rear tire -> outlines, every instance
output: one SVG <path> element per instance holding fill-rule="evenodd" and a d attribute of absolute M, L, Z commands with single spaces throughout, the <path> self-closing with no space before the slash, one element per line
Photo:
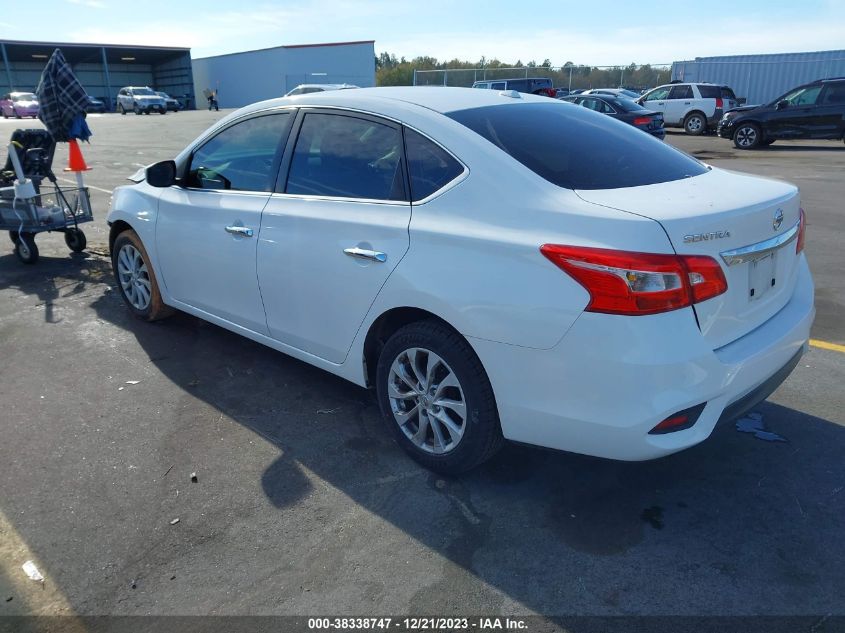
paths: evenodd
<path fill-rule="evenodd" d="M 733 141 L 736 148 L 744 150 L 753 149 L 759 146 L 761 139 L 761 133 L 760 129 L 756 124 L 750 123 L 743 123 L 738 127 L 734 133 Z"/>
<path fill-rule="evenodd" d="M 170 316 L 175 311 L 164 303 L 160 294 L 155 274 L 143 244 L 137 234 L 133 230 L 129 229 L 117 235 L 112 250 L 112 267 L 119 291 L 129 309 L 137 318 L 151 322 Z"/>
<path fill-rule="evenodd" d="M 487 375 L 477 355 L 462 336 L 441 322 L 433 319 L 405 325 L 391 336 L 380 353 L 377 368 L 377 397 L 382 414 L 396 441 L 414 460 L 430 470 L 452 475 L 470 470 L 493 456 L 504 444 L 494 394 Z"/>
<path fill-rule="evenodd" d="M 80 230 L 76 228 L 70 228 L 65 231 L 64 237 L 66 244 L 71 251 L 76 252 L 81 252 L 87 247 L 87 239 L 84 233 Z"/>
<path fill-rule="evenodd" d="M 708 130 L 707 118 L 702 112 L 693 112 L 688 114 L 684 120 L 684 129 L 686 133 L 695 136 L 704 134 Z"/>

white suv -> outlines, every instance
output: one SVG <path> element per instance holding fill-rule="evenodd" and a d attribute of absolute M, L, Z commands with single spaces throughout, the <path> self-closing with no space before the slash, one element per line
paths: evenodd
<path fill-rule="evenodd" d="M 638 102 L 649 109 L 663 113 L 665 127 L 683 127 L 686 133 L 693 135 L 700 135 L 717 126 L 723 113 L 739 105 L 737 98 L 729 86 L 705 83 L 673 83 L 655 88 L 643 95 Z"/>
<path fill-rule="evenodd" d="M 165 99 L 148 87 L 136 87 L 131 86 L 122 88 L 118 93 L 116 108 L 119 113 L 124 115 L 131 110 L 137 115 L 142 114 L 150 114 L 150 112 L 157 112 L 163 115 L 167 113 L 167 107 Z"/>

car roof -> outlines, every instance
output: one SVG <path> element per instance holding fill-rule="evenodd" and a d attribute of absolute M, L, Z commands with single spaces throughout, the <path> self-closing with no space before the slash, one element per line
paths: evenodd
<path fill-rule="evenodd" d="M 284 105 L 345 107 L 379 111 L 386 107 L 410 104 L 443 114 L 456 111 L 487 106 L 512 104 L 531 101 L 548 102 L 550 98 L 511 91 L 477 90 L 469 88 L 423 86 L 412 87 L 384 87 L 326 91 L 278 98 L 249 105 L 237 111 L 241 114 Z"/>

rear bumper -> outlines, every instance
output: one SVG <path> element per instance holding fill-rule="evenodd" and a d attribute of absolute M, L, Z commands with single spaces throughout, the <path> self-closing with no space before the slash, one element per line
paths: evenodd
<path fill-rule="evenodd" d="M 680 451 L 706 440 L 719 420 L 735 417 L 770 394 L 787 377 L 805 348 L 814 316 L 812 280 L 805 260 L 802 256 L 795 292 L 785 307 L 755 330 L 722 348 L 713 351 L 701 335 L 691 309 L 634 318 L 584 312 L 561 341 L 551 350 L 535 350 L 474 339 L 470 340 L 486 368 L 496 396 L 503 433 L 510 440 L 620 460 L 647 460 Z M 704 403 L 705 407 L 695 424 L 688 429 L 660 435 L 648 435 L 651 429 L 672 414 Z"/>

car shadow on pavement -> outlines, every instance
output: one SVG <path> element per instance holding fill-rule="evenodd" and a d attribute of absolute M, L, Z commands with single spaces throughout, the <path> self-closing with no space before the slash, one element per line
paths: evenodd
<path fill-rule="evenodd" d="M 4 271 L 0 279 L 0 291 L 7 289 L 14 289 L 24 294 L 37 296 L 40 301 L 36 306 L 43 315 L 43 319 L 48 323 L 58 323 L 62 318 L 55 313 L 55 303 L 60 297 L 64 300 L 72 296 L 82 299 L 89 295 L 93 286 L 100 286 L 105 278 L 111 277 L 111 268 L 108 260 L 84 253 L 72 253 L 67 257 L 40 257 L 35 265 L 23 265 L 14 254 L 0 255 L 0 270 Z M 4 239 L 0 231 L 0 239 Z"/>
<path fill-rule="evenodd" d="M 428 472 L 406 457 L 391 439 L 370 393 L 334 376 L 217 327 L 181 313 L 155 324 L 134 320 L 115 291 L 92 302 L 99 317 L 133 333 L 150 362 L 175 386 L 273 444 L 281 452 L 260 477 L 265 496 L 280 511 L 296 512 L 303 501 L 329 487 L 445 559 L 438 578 L 422 580 L 407 602 L 414 612 L 444 614 L 494 612 L 504 603 L 545 614 L 580 613 L 630 614 L 643 613 L 782 614 L 829 613 L 839 601 L 845 575 L 841 545 L 843 509 L 842 455 L 845 451 L 845 429 L 838 424 L 767 402 L 757 407 L 769 428 L 789 440 L 772 444 L 736 431 L 733 424 L 718 427 L 708 441 L 685 452 L 652 462 L 627 463 L 511 445 L 489 463 L 461 477 L 447 478 Z M 379 558 L 363 563 L 405 575 L 402 561 L 381 550 L 374 533 L 342 532 L 342 518 L 326 507 L 316 528 L 338 536 L 333 560 L 341 575 L 362 562 L 362 552 Z M 314 581 L 291 570 L 286 586 Z M 303 551 L 302 571 L 321 552 Z M 384 597 L 392 591 L 390 576 L 376 593 Z M 469 591 L 472 577 L 484 581 L 485 588 Z M 320 545 L 332 549 L 332 539 Z"/>

